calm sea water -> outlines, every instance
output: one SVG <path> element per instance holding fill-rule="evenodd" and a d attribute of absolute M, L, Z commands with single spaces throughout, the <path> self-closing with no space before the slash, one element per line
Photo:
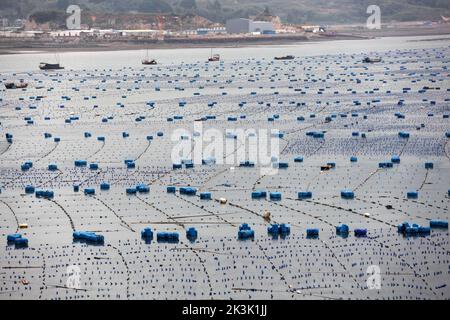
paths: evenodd
<path fill-rule="evenodd" d="M 214 53 L 219 53 L 224 60 L 239 60 L 252 58 L 259 59 L 271 59 L 275 56 L 291 54 L 297 56 L 309 56 L 333 54 L 344 54 L 380 52 L 401 49 L 433 48 L 439 46 L 445 41 L 450 46 L 450 36 L 422 36 L 420 37 L 390 37 L 366 40 L 351 40 L 298 43 L 290 45 L 251 46 L 243 48 L 214 48 Z M 90 69 L 116 69 L 129 66 L 135 68 L 141 66 L 141 61 L 145 56 L 145 50 L 128 50 L 126 51 L 69 52 L 59 53 L 58 57 L 61 64 L 67 69 L 77 70 Z M 18 55 L 0 55 L 0 72 L 26 72 L 37 71 L 39 62 L 55 63 L 57 58 L 54 53 L 42 53 L 35 52 Z M 157 60 L 159 64 L 166 65 L 184 63 L 204 62 L 209 56 L 212 51 L 208 48 L 183 48 L 179 49 L 166 49 L 150 50 L 149 55 Z"/>

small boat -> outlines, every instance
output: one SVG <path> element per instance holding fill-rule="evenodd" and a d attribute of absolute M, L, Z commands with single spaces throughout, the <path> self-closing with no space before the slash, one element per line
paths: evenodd
<path fill-rule="evenodd" d="M 155 59 L 143 59 L 142 62 L 143 65 L 156 65 L 157 63 Z"/>
<path fill-rule="evenodd" d="M 383 59 L 376 57 L 378 58 L 365 57 L 363 60 L 364 63 L 370 63 L 381 62 L 382 60 Z"/>
<path fill-rule="evenodd" d="M 147 50 L 146 57 L 142 60 L 142 64 L 145 65 L 156 65 L 157 63 L 158 62 L 154 59 L 150 59 L 148 53 L 148 48 Z"/>
<path fill-rule="evenodd" d="M 213 62 L 220 61 L 220 56 L 219 54 L 215 54 L 213 55 L 209 58 L 208 59 L 209 62 Z"/>
<path fill-rule="evenodd" d="M 5 85 L 6 89 L 17 89 L 26 88 L 28 85 L 28 83 L 22 82 L 17 83 L 11 82 L 6 82 Z"/>
<path fill-rule="evenodd" d="M 295 57 L 292 55 L 286 55 L 288 56 L 283 56 L 273 58 L 276 60 L 293 60 Z"/>
<path fill-rule="evenodd" d="M 64 67 L 60 66 L 60 64 L 59 63 L 53 64 L 42 62 L 39 65 L 39 69 L 44 70 L 57 70 L 64 69 Z"/>

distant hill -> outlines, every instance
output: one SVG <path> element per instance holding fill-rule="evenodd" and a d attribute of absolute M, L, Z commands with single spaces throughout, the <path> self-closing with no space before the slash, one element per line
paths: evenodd
<path fill-rule="evenodd" d="M 128 13 L 138 12 L 145 13 L 184 14 L 195 14 L 205 17 L 211 21 L 223 23 L 226 19 L 234 17 L 246 17 L 258 15 L 266 8 L 273 14 L 280 16 L 283 23 L 324 23 L 322 24 L 363 22 L 367 19 L 366 8 L 373 3 L 381 7 L 382 21 L 391 21 L 438 20 L 441 15 L 450 16 L 450 0 L 445 0 L 0 0 L 0 17 L 17 18 L 23 18 L 34 14 L 45 19 L 50 19 L 54 15 L 60 17 L 69 4 L 78 4 L 83 9 L 95 12 Z"/>

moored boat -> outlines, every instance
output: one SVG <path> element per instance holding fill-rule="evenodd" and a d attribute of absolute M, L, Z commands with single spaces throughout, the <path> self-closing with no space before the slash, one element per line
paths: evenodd
<path fill-rule="evenodd" d="M 60 66 L 59 62 L 54 64 L 42 62 L 39 64 L 39 69 L 44 70 L 55 70 L 64 69 L 64 67 Z"/>
<path fill-rule="evenodd" d="M 292 55 L 286 55 L 288 56 L 283 56 L 273 58 L 276 60 L 293 60 L 295 57 Z"/>
<path fill-rule="evenodd" d="M 26 88 L 28 85 L 28 83 L 22 82 L 17 83 L 13 82 L 6 82 L 5 85 L 6 89 L 17 89 Z"/>

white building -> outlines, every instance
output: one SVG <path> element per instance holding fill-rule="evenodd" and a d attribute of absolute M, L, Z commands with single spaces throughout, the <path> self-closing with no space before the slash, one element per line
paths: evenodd
<path fill-rule="evenodd" d="M 227 33 L 274 33 L 275 29 L 272 22 L 260 21 L 253 21 L 249 19 L 239 18 L 227 20 L 226 25 L 226 29 Z"/>

